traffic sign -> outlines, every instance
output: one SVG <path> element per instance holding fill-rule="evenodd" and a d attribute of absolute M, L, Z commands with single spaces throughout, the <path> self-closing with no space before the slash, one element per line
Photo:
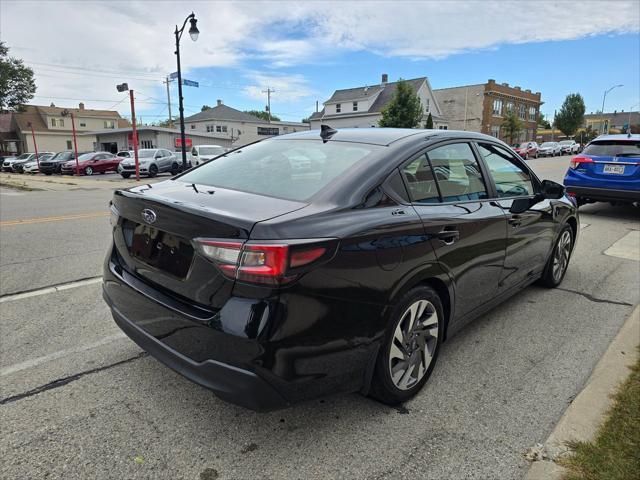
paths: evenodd
<path fill-rule="evenodd" d="M 171 79 L 176 79 L 178 76 L 178 72 L 174 72 L 169 75 L 170 80 Z"/>
<path fill-rule="evenodd" d="M 199 83 L 198 82 L 185 79 L 183 79 L 182 83 L 184 84 L 182 85 L 188 86 L 199 87 Z"/>

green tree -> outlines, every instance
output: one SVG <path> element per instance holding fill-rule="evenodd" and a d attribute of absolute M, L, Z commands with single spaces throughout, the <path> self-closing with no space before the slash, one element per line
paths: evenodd
<path fill-rule="evenodd" d="M 433 120 L 432 115 L 433 114 L 429 113 L 425 126 L 426 129 L 433 129 Z"/>
<path fill-rule="evenodd" d="M 9 48 L 2 42 L 0 42 L 0 111 L 11 110 L 19 110 L 26 103 L 33 98 L 36 91 L 36 85 L 34 79 L 34 74 L 32 69 L 23 65 L 23 60 L 8 56 Z"/>
<path fill-rule="evenodd" d="M 543 128 L 546 129 L 551 129 L 551 125 L 542 112 L 539 112 L 538 118 L 537 121 L 538 126 Z"/>
<path fill-rule="evenodd" d="M 167 128 L 171 128 L 174 122 L 173 122 L 168 119 L 164 119 L 166 120 L 162 120 L 155 122 L 155 126 Z"/>
<path fill-rule="evenodd" d="M 420 100 L 410 85 L 405 81 L 401 79 L 396 84 L 396 90 L 392 99 L 382 111 L 382 117 L 379 122 L 379 127 L 414 128 L 419 125 L 423 115 L 423 111 Z"/>
<path fill-rule="evenodd" d="M 509 143 L 513 144 L 515 140 L 518 136 L 521 131 L 523 126 L 522 122 L 515 113 L 513 109 L 511 109 L 506 111 L 501 126 L 504 132 L 506 138 L 509 139 Z"/>
<path fill-rule="evenodd" d="M 302 119 L 301 118 L 301 123 L 310 123 L 310 117 L 306 117 Z"/>
<path fill-rule="evenodd" d="M 201 112 L 204 111 L 212 109 L 213 108 L 207 105 L 203 105 L 201 109 Z"/>
<path fill-rule="evenodd" d="M 563 132 L 567 136 L 573 136 L 584 120 L 585 106 L 583 98 L 579 93 L 567 95 L 555 119 L 555 126 Z"/>
<path fill-rule="evenodd" d="M 269 120 L 269 116 L 268 112 L 264 111 L 252 110 L 246 110 L 243 112 L 252 115 L 261 119 L 267 121 Z M 271 120 L 274 121 L 280 121 L 279 117 L 273 114 L 271 114 Z"/>

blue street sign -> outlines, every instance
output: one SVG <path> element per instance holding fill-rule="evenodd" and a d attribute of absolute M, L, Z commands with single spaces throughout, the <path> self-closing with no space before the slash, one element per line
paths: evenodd
<path fill-rule="evenodd" d="M 199 87 L 199 83 L 198 82 L 185 79 L 183 79 L 182 83 L 184 84 L 182 85 L 188 86 Z"/>
<path fill-rule="evenodd" d="M 171 79 L 176 79 L 178 76 L 178 72 L 174 72 L 169 75 L 170 80 Z"/>

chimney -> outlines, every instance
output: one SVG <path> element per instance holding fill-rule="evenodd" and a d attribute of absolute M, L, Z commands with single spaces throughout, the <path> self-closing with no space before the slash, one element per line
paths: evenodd
<path fill-rule="evenodd" d="M 528 89 L 524 91 L 527 93 L 531 93 L 531 91 L 532 90 Z"/>
<path fill-rule="evenodd" d="M 505 82 L 501 84 L 502 86 L 507 87 L 509 86 L 509 84 Z"/>
<path fill-rule="evenodd" d="M 223 103 L 224 102 L 220 99 L 217 99 L 217 106 L 221 106 Z"/>
<path fill-rule="evenodd" d="M 79 110 L 84 110 L 85 108 L 85 104 L 82 102 L 80 102 L 79 105 Z"/>
<path fill-rule="evenodd" d="M 388 74 L 384 73 L 381 78 L 381 84 L 384 85 L 388 83 Z"/>

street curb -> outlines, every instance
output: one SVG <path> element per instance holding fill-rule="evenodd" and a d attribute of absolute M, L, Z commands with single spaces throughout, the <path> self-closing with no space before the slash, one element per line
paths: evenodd
<path fill-rule="evenodd" d="M 602 422 L 603 417 L 612 405 L 612 395 L 618 387 L 629 375 L 629 368 L 637 361 L 639 354 L 637 347 L 640 343 L 640 306 L 636 306 L 595 367 L 584 388 L 576 397 L 564 413 L 542 447 L 538 449 L 542 457 L 532 463 L 523 480 L 560 480 L 567 471 L 553 461 L 568 452 L 566 441 L 589 441 L 593 440 Z"/>

